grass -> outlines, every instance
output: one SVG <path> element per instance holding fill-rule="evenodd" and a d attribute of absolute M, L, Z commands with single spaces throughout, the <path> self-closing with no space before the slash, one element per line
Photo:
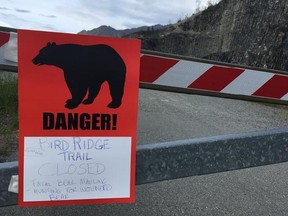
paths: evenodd
<path fill-rule="evenodd" d="M 18 108 L 18 98 L 17 85 L 18 81 L 16 77 L 10 77 L 6 78 L 0 78 L 0 109 L 2 114 L 5 113 L 13 113 L 17 112 Z"/>
<path fill-rule="evenodd" d="M 18 81 L 16 77 L 0 78 L 0 162 L 5 160 L 13 151 L 17 150 L 18 125 L 18 90 L 17 85 Z"/>

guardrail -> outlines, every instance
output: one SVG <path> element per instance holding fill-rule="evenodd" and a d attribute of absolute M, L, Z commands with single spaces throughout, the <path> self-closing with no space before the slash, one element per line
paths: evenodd
<path fill-rule="evenodd" d="M 143 145 L 137 146 L 136 181 L 137 185 L 192 176 L 228 171 L 283 162 L 288 162 L 288 137 L 287 139 L 288 128 L 283 129 L 269 130 L 247 133 L 235 134 L 193 139 Z M 9 186 L 12 175 L 17 175 L 18 169 L 18 162 L 12 162 L 8 163 L 0 164 L 0 206 L 17 205 L 17 194 L 12 193 L 7 191 Z"/>
<path fill-rule="evenodd" d="M 18 163 L 19 162 L 15 161 L 14 162 L 0 163 L 0 207 L 3 206 L 16 205 L 18 197 L 16 193 L 10 192 L 8 190 L 11 180 L 12 176 L 14 175 L 18 175 Z"/>

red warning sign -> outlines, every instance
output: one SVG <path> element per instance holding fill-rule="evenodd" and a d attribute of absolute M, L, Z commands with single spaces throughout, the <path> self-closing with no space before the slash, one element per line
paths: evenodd
<path fill-rule="evenodd" d="M 140 58 L 140 40 L 112 38 L 34 31 L 18 30 L 19 93 L 19 204 L 23 206 L 79 204 L 90 203 L 134 202 L 135 198 L 135 173 L 136 137 Z"/>

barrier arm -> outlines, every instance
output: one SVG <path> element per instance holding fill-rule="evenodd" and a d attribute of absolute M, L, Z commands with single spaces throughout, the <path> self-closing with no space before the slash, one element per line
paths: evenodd
<path fill-rule="evenodd" d="M 183 93 L 204 95 L 253 101 L 288 105 L 288 73 L 285 71 L 272 70 L 268 69 L 244 66 L 202 59 L 169 54 L 151 51 L 141 50 L 141 57 L 140 80 L 140 88 L 145 88 L 166 91 L 180 92 Z M 17 29 L 3 28 L 0 28 L 0 70 L 13 72 L 17 72 Z"/>

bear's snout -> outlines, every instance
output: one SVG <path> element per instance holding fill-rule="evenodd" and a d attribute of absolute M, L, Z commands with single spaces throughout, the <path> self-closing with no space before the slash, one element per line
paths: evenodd
<path fill-rule="evenodd" d="M 38 65 L 38 66 L 42 65 L 42 64 L 37 57 L 37 55 L 33 60 L 32 58 L 32 62 L 34 65 Z"/>

